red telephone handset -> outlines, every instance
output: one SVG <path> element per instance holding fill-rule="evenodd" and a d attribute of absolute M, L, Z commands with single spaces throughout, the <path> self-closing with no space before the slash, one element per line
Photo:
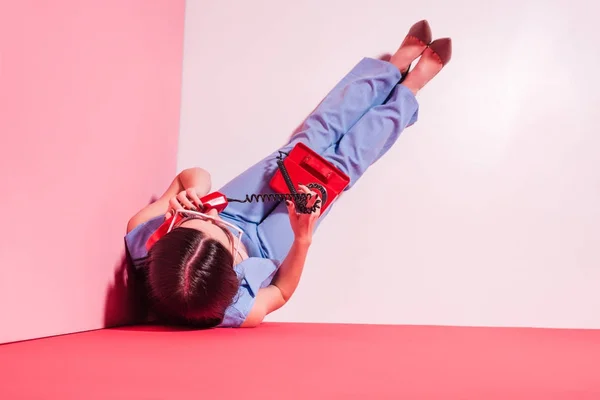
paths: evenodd
<path fill-rule="evenodd" d="M 203 206 L 202 212 L 206 212 L 212 209 L 216 209 L 219 212 L 223 211 L 228 205 L 228 201 L 226 196 L 219 192 L 213 192 L 201 198 L 200 199 L 204 207 Z"/>
<path fill-rule="evenodd" d="M 200 198 L 200 200 L 203 205 L 201 212 L 206 212 L 214 208 L 219 213 L 227 207 L 228 201 L 226 196 L 219 192 L 214 192 Z M 149 251 L 153 244 L 166 234 L 171 223 L 175 215 L 174 215 L 164 221 L 156 231 L 151 235 L 146 243 L 146 249 Z M 180 214 L 176 218 L 181 219 Z"/>

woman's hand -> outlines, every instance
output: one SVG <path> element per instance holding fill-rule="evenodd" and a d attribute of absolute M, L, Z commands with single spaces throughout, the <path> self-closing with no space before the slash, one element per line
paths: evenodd
<path fill-rule="evenodd" d="M 168 207 L 165 217 L 167 219 L 173 216 L 175 211 L 185 209 L 196 211 L 202 211 L 203 205 L 199 198 L 208 194 L 211 188 L 211 175 L 205 170 L 198 167 L 184 169 L 178 176 L 179 183 L 182 190 L 174 196 L 169 198 Z"/>
<path fill-rule="evenodd" d="M 200 199 L 197 192 L 196 188 L 190 188 L 180 192 L 175 196 L 174 196 L 169 199 L 169 208 L 166 214 L 165 213 L 165 218 L 168 219 L 174 215 L 176 211 L 185 209 L 195 211 L 199 211 L 203 209 L 203 204 Z"/>
<path fill-rule="evenodd" d="M 169 218 L 174 214 L 173 210 L 180 209 L 186 204 L 182 193 L 187 193 L 186 200 L 193 200 L 202 197 L 209 193 L 211 186 L 211 175 L 205 170 L 198 167 L 184 169 L 175 177 L 170 185 L 164 193 L 157 200 L 138 211 L 135 215 L 130 218 L 127 225 L 127 232 L 131 231 L 141 224 L 151 219 L 162 215 Z M 179 195 L 182 200 L 177 200 Z M 187 191 L 191 189 L 191 194 Z"/>
<path fill-rule="evenodd" d="M 313 212 L 308 214 L 302 213 L 298 213 L 293 202 L 286 200 L 286 204 L 288 209 L 291 227 L 295 235 L 296 241 L 309 244 L 312 242 L 312 235 L 317 221 L 321 213 L 320 204 L 321 201 L 317 193 L 312 191 L 304 185 L 299 185 L 299 193 L 310 194 L 310 197 L 307 202 L 306 207 L 309 209 L 316 205 L 316 210 Z"/>

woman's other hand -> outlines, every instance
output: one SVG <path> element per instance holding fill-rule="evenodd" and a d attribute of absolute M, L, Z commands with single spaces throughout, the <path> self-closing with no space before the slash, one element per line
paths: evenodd
<path fill-rule="evenodd" d="M 295 240 L 303 243 L 310 244 L 312 241 L 312 237 L 316 223 L 320 215 L 321 211 L 320 205 L 321 201 L 317 193 L 303 185 L 299 185 L 299 193 L 311 195 L 306 204 L 306 208 L 310 209 L 315 206 L 315 211 L 311 213 L 298 213 L 296 209 L 295 205 L 292 201 L 286 200 L 286 204 L 288 209 L 291 227 L 295 235 Z"/>

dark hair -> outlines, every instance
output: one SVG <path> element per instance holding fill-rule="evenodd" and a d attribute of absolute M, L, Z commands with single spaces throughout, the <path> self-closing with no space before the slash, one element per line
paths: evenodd
<path fill-rule="evenodd" d="M 179 227 L 170 232 L 155 243 L 149 252 L 147 261 L 148 273 L 147 281 L 151 306 L 158 319 L 164 323 L 204 328 L 215 327 L 222 322 L 226 308 L 232 303 L 240 284 L 238 277 L 233 268 L 233 255 L 222 243 L 209 237 L 203 232 L 195 229 Z"/>

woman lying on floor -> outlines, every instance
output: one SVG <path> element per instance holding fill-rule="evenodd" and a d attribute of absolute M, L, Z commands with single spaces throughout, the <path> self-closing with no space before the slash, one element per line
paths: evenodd
<path fill-rule="evenodd" d="M 286 201 L 277 202 L 233 203 L 219 213 L 214 208 L 204 213 L 201 198 L 212 190 L 209 173 L 199 167 L 180 172 L 160 199 L 140 211 L 130 219 L 127 229 L 126 242 L 128 252 L 134 267 L 144 272 L 151 309 L 160 322 L 198 327 L 253 327 L 259 325 L 267 315 L 283 306 L 292 296 L 298 285 L 315 230 L 331 207 L 321 214 L 319 194 L 302 185 L 298 191 L 311 195 L 308 206 L 315 212 L 299 213 L 294 202 Z M 413 25 L 397 51 L 388 62 L 365 57 L 337 84 L 287 144 L 248 169 L 218 191 L 230 198 L 242 199 L 248 194 L 271 193 L 269 182 L 278 167 L 276 161 L 280 151 L 288 153 L 297 143 L 304 143 L 350 178 L 346 191 L 351 188 L 367 169 L 388 151 L 405 128 L 415 123 L 418 115 L 417 94 L 451 59 L 451 39 L 445 38 L 431 42 L 431 29 L 425 20 Z M 409 73 L 410 64 L 420 56 L 420 60 Z"/>

